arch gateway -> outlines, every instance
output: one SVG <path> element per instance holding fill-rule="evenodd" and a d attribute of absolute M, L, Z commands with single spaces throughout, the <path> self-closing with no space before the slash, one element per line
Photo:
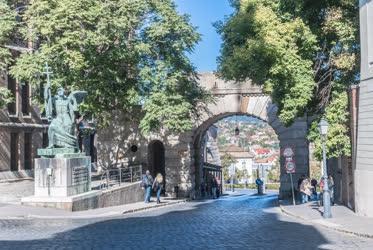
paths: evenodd
<path fill-rule="evenodd" d="M 192 130 L 176 135 L 163 132 L 145 137 L 141 136 L 137 124 L 131 123 L 129 119 L 120 114 L 114 115 L 112 125 L 107 129 L 98 131 L 97 138 L 98 165 L 107 165 L 111 162 L 125 162 L 129 164 L 143 164 L 143 170 L 161 169 L 167 177 L 167 182 L 165 186 L 167 195 L 176 195 L 174 190 L 178 190 L 178 195 L 193 198 L 198 196 L 203 176 L 203 149 L 201 145 L 205 131 L 217 121 L 225 117 L 237 114 L 253 116 L 267 122 L 274 130 L 278 137 L 281 149 L 291 145 L 295 150 L 296 173 L 294 175 L 295 185 L 297 179 L 303 174 L 309 175 L 309 144 L 306 136 L 309 123 L 307 117 L 297 119 L 291 127 L 284 127 L 276 115 L 277 107 L 271 101 L 270 97 L 264 94 L 261 88 L 253 85 L 250 81 L 242 83 L 229 82 L 219 79 L 212 73 L 201 73 L 199 76 L 201 85 L 212 92 L 215 97 L 215 103 L 209 104 L 208 109 L 195 124 Z M 290 176 L 286 174 L 284 166 L 285 160 L 281 157 L 280 197 L 286 197 L 291 195 L 291 187 Z M 154 140 L 163 145 L 162 150 L 151 150 L 154 146 Z M 161 159 L 162 166 L 156 166 L 154 159 Z M 130 150 L 135 145 L 138 150 Z M 163 155 L 158 156 L 157 152 Z"/>
<path fill-rule="evenodd" d="M 276 105 L 272 103 L 271 98 L 263 93 L 261 87 L 253 85 L 251 81 L 239 83 L 231 81 L 225 81 L 216 77 L 213 73 L 204 73 L 199 76 L 201 85 L 210 90 L 216 99 L 216 102 L 208 106 L 208 113 L 204 115 L 200 122 L 196 124 L 195 128 L 192 132 L 193 143 L 191 147 L 194 155 L 193 159 L 195 169 L 193 179 L 195 179 L 195 189 L 198 190 L 202 181 L 203 157 L 203 149 L 201 146 L 205 131 L 212 125 L 219 120 L 232 115 L 247 115 L 255 117 L 269 124 L 278 136 L 281 150 L 289 146 L 295 149 L 295 154 L 296 172 L 294 175 L 294 184 L 296 188 L 296 181 L 302 174 L 309 175 L 309 143 L 307 139 L 307 131 L 309 122 L 307 117 L 300 118 L 295 121 L 292 126 L 286 127 L 282 124 L 277 115 L 277 109 Z M 291 187 L 290 176 L 286 173 L 284 165 L 286 160 L 280 156 L 280 164 L 281 168 L 280 175 L 280 197 L 284 198 L 291 195 Z"/>

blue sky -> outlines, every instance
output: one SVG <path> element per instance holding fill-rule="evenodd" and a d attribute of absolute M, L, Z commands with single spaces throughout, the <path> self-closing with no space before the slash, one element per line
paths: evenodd
<path fill-rule="evenodd" d="M 201 72 L 206 71 L 215 71 L 217 67 L 216 60 L 220 50 L 221 40 L 212 24 L 217 21 L 224 20 L 224 16 L 231 14 L 233 10 L 230 5 L 228 0 L 175 0 L 179 12 L 183 14 L 189 14 L 191 17 L 191 21 L 193 25 L 198 27 L 198 32 L 202 35 L 202 39 L 195 49 L 194 53 L 189 57 L 197 68 L 197 70 Z"/>

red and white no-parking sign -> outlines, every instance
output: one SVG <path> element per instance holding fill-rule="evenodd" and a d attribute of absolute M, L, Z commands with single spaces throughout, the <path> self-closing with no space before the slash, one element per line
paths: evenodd
<path fill-rule="evenodd" d="M 288 157 L 285 163 L 286 172 L 289 173 L 295 173 L 296 167 L 295 162 L 292 158 L 291 161 Z"/>

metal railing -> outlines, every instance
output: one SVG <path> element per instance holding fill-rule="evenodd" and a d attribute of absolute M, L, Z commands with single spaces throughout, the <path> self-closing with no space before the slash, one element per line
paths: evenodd
<path fill-rule="evenodd" d="M 129 183 L 133 182 L 140 181 L 142 177 L 142 164 L 125 166 L 121 163 L 118 164 L 114 164 L 105 170 L 101 177 L 100 188 L 101 189 L 105 188 L 108 189 L 113 186 L 119 185 L 119 186 L 123 183 Z"/>

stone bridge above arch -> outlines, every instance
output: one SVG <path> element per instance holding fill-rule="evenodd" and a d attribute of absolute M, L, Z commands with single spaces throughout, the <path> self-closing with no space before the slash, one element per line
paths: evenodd
<path fill-rule="evenodd" d="M 219 120 L 232 115 L 249 115 L 260 119 L 266 122 L 273 128 L 277 135 L 279 140 L 281 149 L 291 145 L 295 150 L 295 159 L 297 170 L 294 180 L 297 180 L 302 174 L 309 175 L 309 143 L 307 139 L 308 122 L 306 117 L 298 119 L 289 127 L 284 127 L 277 115 L 277 106 L 272 103 L 270 96 L 264 94 L 262 88 L 253 84 L 249 81 L 239 83 L 231 81 L 225 81 L 219 78 L 214 73 L 200 73 L 199 78 L 200 85 L 212 92 L 215 102 L 208 105 L 208 111 L 204 113 L 196 124 L 193 134 L 194 143 L 193 144 L 195 159 L 196 172 L 195 180 L 196 178 L 195 186 L 198 188 L 202 180 L 203 148 L 201 148 L 201 144 L 205 131 L 213 124 Z M 281 164 L 281 175 L 280 179 L 281 183 L 280 192 L 280 196 L 285 197 L 291 193 L 290 175 L 286 174 L 284 164 L 286 160 L 281 157 L 280 166 Z"/>

